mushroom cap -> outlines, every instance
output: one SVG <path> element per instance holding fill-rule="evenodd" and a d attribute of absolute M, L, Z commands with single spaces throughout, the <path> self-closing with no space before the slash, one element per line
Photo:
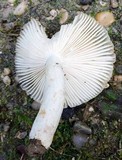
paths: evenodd
<path fill-rule="evenodd" d="M 81 104 L 86 102 L 95 97 L 105 88 L 112 75 L 113 68 L 113 64 L 115 61 L 114 47 L 110 39 L 106 30 L 91 17 L 81 12 L 80 14 L 75 17 L 73 23 L 65 25 L 62 25 L 60 31 L 54 35 L 50 40 L 47 36 L 41 24 L 37 20 L 33 19 L 24 26 L 17 41 L 15 62 L 16 68 L 16 72 L 19 78 L 19 82 L 21 83 L 21 87 L 36 101 L 41 102 L 43 94 L 45 83 L 45 65 L 48 58 L 53 54 L 60 58 L 64 74 L 65 84 L 65 107 L 68 106 L 73 107 Z"/>

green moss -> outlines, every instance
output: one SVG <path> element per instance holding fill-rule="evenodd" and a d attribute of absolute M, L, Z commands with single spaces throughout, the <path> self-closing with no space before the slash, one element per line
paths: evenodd
<path fill-rule="evenodd" d="M 20 0 L 15 0 L 14 2 L 14 6 L 17 6 L 20 2 Z"/>
<path fill-rule="evenodd" d="M 109 100 L 114 101 L 116 100 L 118 96 L 116 92 L 113 90 L 109 90 L 111 89 L 107 90 L 105 95 Z"/>

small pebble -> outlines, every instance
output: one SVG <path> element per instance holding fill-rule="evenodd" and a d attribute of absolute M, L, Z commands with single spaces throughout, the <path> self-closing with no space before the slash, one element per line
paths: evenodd
<path fill-rule="evenodd" d="M 15 4 L 13 3 L 17 0 L 8 0 L 8 3 Z"/>
<path fill-rule="evenodd" d="M 58 10 L 55 10 L 53 8 L 50 12 L 50 14 L 51 16 L 45 18 L 48 20 L 54 20 L 54 19 L 58 14 Z"/>
<path fill-rule="evenodd" d="M 4 77 L 3 72 L 1 75 L 1 79 L 5 78 Z"/>
<path fill-rule="evenodd" d="M 83 5 L 82 8 L 85 12 L 89 7 L 89 5 Z"/>
<path fill-rule="evenodd" d="M 100 123 L 100 119 L 99 115 L 93 115 L 95 116 L 91 117 L 91 121 L 92 125 L 98 125 Z"/>
<path fill-rule="evenodd" d="M 3 126 L 4 130 L 4 132 L 7 132 L 8 131 L 10 127 L 10 123 L 8 123 Z"/>
<path fill-rule="evenodd" d="M 73 131 L 76 133 L 79 133 L 88 135 L 91 134 L 92 130 L 87 126 L 80 121 L 79 121 L 75 122 L 75 123 L 73 127 Z"/>
<path fill-rule="evenodd" d="M 14 28 L 15 27 L 15 23 L 13 22 L 9 22 L 11 23 L 3 23 L 3 26 L 4 30 L 8 31 Z"/>
<path fill-rule="evenodd" d="M 15 136 L 15 138 L 22 139 L 24 139 L 26 137 L 27 133 L 26 131 L 24 132 L 20 132 L 18 131 Z"/>
<path fill-rule="evenodd" d="M 56 10 L 52 9 L 50 12 L 50 15 L 54 17 L 54 19 L 57 15 L 58 14 Z"/>
<path fill-rule="evenodd" d="M 107 27 L 111 25 L 115 20 L 113 13 L 108 11 L 102 11 L 104 12 L 100 12 L 96 14 L 95 18 L 102 26 Z"/>
<path fill-rule="evenodd" d="M 54 20 L 54 17 L 52 16 L 48 16 L 50 17 L 46 17 L 46 20 L 50 20 L 48 21 L 53 20 Z"/>
<path fill-rule="evenodd" d="M 114 81 L 117 82 L 122 82 L 122 75 L 115 75 L 114 77 Z"/>
<path fill-rule="evenodd" d="M 92 113 L 92 112 L 89 111 L 89 107 L 91 106 L 87 105 L 86 106 L 83 111 L 82 119 L 80 118 L 82 120 L 86 121 L 91 117 Z"/>
<path fill-rule="evenodd" d="M 90 112 L 94 112 L 94 108 L 91 106 L 90 105 L 89 110 Z"/>
<path fill-rule="evenodd" d="M 107 6 L 107 2 L 105 2 L 101 0 L 99 2 L 102 7 L 103 7 Z"/>
<path fill-rule="evenodd" d="M 68 19 L 69 18 L 69 14 L 68 14 L 67 10 L 66 10 L 62 8 L 63 9 L 59 10 L 59 18 L 60 16 L 59 21 L 60 24 L 64 24 Z"/>
<path fill-rule="evenodd" d="M 118 90 L 122 90 L 122 75 L 115 75 L 114 77 L 114 81 L 113 85 L 115 85 Z"/>
<path fill-rule="evenodd" d="M 100 125 L 101 125 L 105 127 L 107 126 L 107 121 L 105 120 L 101 120 Z"/>
<path fill-rule="evenodd" d="M 11 72 L 12 71 L 8 68 L 4 68 L 3 73 L 4 76 L 6 76 L 10 74 Z"/>
<path fill-rule="evenodd" d="M 8 0 L 8 4 L 11 6 L 14 6 L 14 3 L 17 1 L 15 0 Z"/>
<path fill-rule="evenodd" d="M 117 8 L 119 6 L 117 0 L 111 0 L 110 2 L 111 4 L 112 9 L 113 8 Z"/>
<path fill-rule="evenodd" d="M 9 76 L 5 76 L 4 78 L 3 76 L 3 81 L 7 86 L 11 84 L 11 80 Z"/>
<path fill-rule="evenodd" d="M 72 118 L 75 113 L 74 108 L 64 108 L 62 115 L 62 119 L 69 120 L 67 119 Z"/>
<path fill-rule="evenodd" d="M 79 133 L 75 134 L 74 134 L 72 138 L 73 143 L 75 147 L 79 150 L 81 147 L 85 145 L 85 144 L 88 140 L 88 136 L 83 134 L 77 134 Z"/>
<path fill-rule="evenodd" d="M 84 124 L 80 121 L 76 121 L 73 127 L 73 130 L 74 134 L 72 138 L 73 143 L 76 148 L 79 149 L 84 145 L 85 145 L 85 144 L 88 140 L 89 136 L 91 133 L 92 132 L 90 128 L 85 124 Z"/>
<path fill-rule="evenodd" d="M 18 153 L 23 154 L 21 155 L 26 154 L 26 147 L 24 145 L 21 145 L 17 146 L 17 149 Z"/>
<path fill-rule="evenodd" d="M 27 9 L 28 5 L 27 6 L 27 1 L 25 0 L 21 2 L 15 9 L 13 13 L 13 14 L 17 16 L 22 16 L 20 15 L 24 14 Z"/>
<path fill-rule="evenodd" d="M 32 106 L 31 104 L 32 109 L 37 110 L 41 109 L 40 108 L 40 106 L 41 104 L 35 101 L 33 101 Z"/>
<path fill-rule="evenodd" d="M 119 65 L 115 67 L 115 69 L 118 74 L 122 74 L 122 65 Z"/>
<path fill-rule="evenodd" d="M 5 8 L 3 8 L 2 17 L 3 20 L 7 20 L 9 16 L 9 15 L 13 13 L 13 7 L 12 6 L 8 6 Z"/>
<path fill-rule="evenodd" d="M 94 1 L 92 0 L 80 0 L 80 4 L 85 5 L 90 4 Z"/>

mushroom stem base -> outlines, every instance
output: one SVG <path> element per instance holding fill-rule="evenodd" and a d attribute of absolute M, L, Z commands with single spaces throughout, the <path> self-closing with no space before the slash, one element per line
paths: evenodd
<path fill-rule="evenodd" d="M 27 153 L 29 156 L 33 156 L 42 155 L 46 152 L 46 150 L 42 145 L 40 140 L 34 140 L 36 139 L 32 140 L 31 139 L 29 146 L 27 148 Z"/>
<path fill-rule="evenodd" d="M 55 57 L 50 57 L 47 61 L 46 66 L 46 70 L 45 85 L 43 97 L 41 106 L 33 125 L 30 133 L 29 138 L 32 139 L 40 140 L 42 145 L 47 149 L 49 148 L 52 142 L 54 134 L 56 130 L 60 120 L 61 115 L 63 110 L 64 104 L 64 75 L 60 62 L 59 58 Z"/>

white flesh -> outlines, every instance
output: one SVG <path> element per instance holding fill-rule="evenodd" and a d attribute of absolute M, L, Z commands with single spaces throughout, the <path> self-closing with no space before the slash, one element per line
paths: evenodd
<path fill-rule="evenodd" d="M 56 130 L 59 123 L 60 119 L 64 106 L 64 76 L 60 63 L 59 59 L 55 57 L 51 57 L 47 60 L 46 67 L 46 72 L 45 85 L 43 99 L 39 112 L 33 124 L 29 137 L 30 139 L 34 139 L 41 140 L 42 145 L 47 149 L 49 148 L 52 142 L 54 134 Z"/>

